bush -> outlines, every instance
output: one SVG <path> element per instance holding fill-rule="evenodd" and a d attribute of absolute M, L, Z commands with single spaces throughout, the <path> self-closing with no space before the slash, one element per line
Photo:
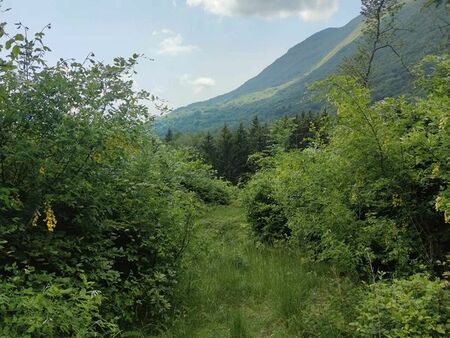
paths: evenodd
<path fill-rule="evenodd" d="M 356 322 L 350 324 L 355 328 L 357 336 L 364 337 L 374 336 L 385 337 L 448 337 L 450 333 L 450 300 L 449 285 L 448 281 L 431 280 L 425 275 L 416 274 L 408 279 L 395 279 L 392 283 L 380 282 L 370 285 L 366 294 L 357 308 L 358 315 Z"/>
<path fill-rule="evenodd" d="M 178 152 L 181 156 L 180 161 L 185 166 L 180 173 L 182 177 L 182 185 L 189 191 L 193 192 L 202 201 L 208 204 L 226 205 L 230 203 L 233 192 L 231 186 L 226 182 L 216 178 L 213 169 L 208 165 L 198 160 L 189 157 L 183 152 Z"/>
<path fill-rule="evenodd" d="M 0 311 L 3 332 L 8 336 L 26 335 L 37 336 L 91 336 L 143 325 L 150 329 L 158 328 L 171 312 L 172 293 L 177 280 L 179 261 L 187 242 L 197 201 L 194 195 L 184 187 L 185 177 L 200 177 L 205 171 L 165 148 L 150 132 L 151 119 L 144 101 L 150 97 L 147 92 L 133 90 L 132 75 L 139 56 L 134 54 L 130 59 L 116 58 L 110 66 L 88 58 L 84 64 L 62 60 L 50 68 L 43 58 L 47 47 L 42 43 L 43 33 L 38 33 L 31 40 L 18 33 L 4 44 L 0 41 L 0 50 L 7 46 L 12 52 L 0 62 L 0 127 L 2 131 L 0 146 L 0 287 L 3 291 Z M 2 34 L 5 26 L 0 24 Z"/>
<path fill-rule="evenodd" d="M 118 334 L 119 330 L 116 324 L 116 318 L 109 321 L 102 318 L 100 314 L 100 309 L 103 297 L 100 291 L 93 289 L 93 283 L 85 281 L 81 285 L 77 285 L 69 278 L 59 278 L 49 274 L 35 274 L 31 269 L 24 274 L 16 273 L 13 278 L 2 280 L 0 287 L 1 292 L 0 301 L 0 336 L 5 337 L 94 337 Z"/>
<path fill-rule="evenodd" d="M 247 205 L 249 220 L 258 236 L 264 238 L 270 233 L 283 234 L 285 225 L 292 231 L 291 241 L 296 241 L 313 259 L 330 262 L 346 271 L 355 271 L 364 277 L 369 277 L 369 259 L 374 270 L 387 272 L 396 276 L 409 275 L 419 271 L 420 262 L 437 271 L 435 261 L 445 257 L 450 246 L 449 218 L 449 171 L 448 150 L 450 146 L 450 126 L 448 116 L 449 93 L 446 84 L 449 68 L 449 56 L 437 58 L 427 58 L 428 68 L 436 71 L 421 77 L 422 87 L 428 91 L 425 97 L 406 100 L 402 98 L 387 98 L 382 102 L 373 103 L 368 89 L 345 77 L 335 77 L 322 82 L 328 99 L 336 106 L 338 112 L 335 122 L 330 128 L 328 142 L 322 142 L 319 137 L 309 149 L 275 154 L 270 166 L 259 174 L 249 183 Z"/>
<path fill-rule="evenodd" d="M 245 189 L 244 198 L 244 203 L 246 210 L 248 222 L 250 223 L 254 235 L 261 241 L 271 243 L 277 240 L 285 239 L 289 237 L 291 232 L 287 225 L 287 220 L 282 207 L 277 201 L 274 195 L 274 189 L 269 172 L 263 172 L 257 174 Z"/>

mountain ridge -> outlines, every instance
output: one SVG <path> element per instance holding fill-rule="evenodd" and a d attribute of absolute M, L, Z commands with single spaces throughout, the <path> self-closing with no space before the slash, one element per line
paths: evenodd
<path fill-rule="evenodd" d="M 164 117 L 157 119 L 155 125 L 159 134 L 163 133 L 169 128 L 177 132 L 194 132 L 202 130 L 214 130 L 219 128 L 225 123 L 234 126 L 241 121 L 248 122 L 257 114 L 262 121 L 270 122 L 284 115 L 293 115 L 302 111 L 321 109 L 319 104 L 305 100 L 307 86 L 315 81 L 335 73 L 344 59 L 353 55 L 362 36 L 363 17 L 359 15 L 342 27 L 331 27 L 317 32 L 291 48 L 256 76 L 250 79 L 234 90 L 216 97 L 179 108 Z M 412 32 L 401 32 L 398 38 L 407 42 L 402 51 L 406 56 L 407 64 L 414 64 L 425 54 L 433 52 L 433 43 L 439 40 L 437 29 L 433 32 L 433 18 L 424 14 L 421 10 L 423 1 L 408 1 L 398 15 L 398 20 L 404 24 L 421 22 L 420 34 Z M 374 89 L 374 99 L 379 99 L 388 94 L 399 94 L 407 91 L 411 84 L 407 73 L 402 67 L 401 62 L 384 50 L 375 64 L 379 70 L 374 77 L 377 84 Z M 434 11 L 439 9 L 428 9 Z"/>

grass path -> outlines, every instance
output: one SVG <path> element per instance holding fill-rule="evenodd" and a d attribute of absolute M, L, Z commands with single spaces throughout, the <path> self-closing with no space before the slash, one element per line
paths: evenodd
<path fill-rule="evenodd" d="M 276 338 L 299 337 L 338 337 L 345 322 L 342 314 L 345 304 L 347 284 L 336 277 L 327 269 L 306 264 L 299 253 L 285 248 L 266 248 L 251 241 L 243 210 L 237 205 L 215 207 L 208 209 L 197 223 L 191 245 L 187 253 L 185 272 L 178 289 L 178 297 L 183 305 L 181 313 L 168 330 L 158 338 L 223 338 L 272 337 Z"/>

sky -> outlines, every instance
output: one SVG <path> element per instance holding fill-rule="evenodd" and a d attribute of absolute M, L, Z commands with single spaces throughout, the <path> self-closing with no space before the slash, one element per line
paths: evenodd
<path fill-rule="evenodd" d="M 291 48 L 316 32 L 329 27 L 341 27 L 359 14 L 360 0 L 4 0 L 3 8 L 13 8 L 5 13 L 0 13 L 0 21 L 7 21 L 10 30 L 14 22 L 21 22 L 34 31 L 40 30 L 50 22 L 52 27 L 46 34 L 46 43 L 53 50 L 48 56 L 50 63 L 62 58 L 74 58 L 82 60 L 92 51 L 98 60 L 109 62 L 116 56 L 130 56 L 134 53 L 144 54 L 147 58 L 142 59 L 136 69 L 138 73 L 135 79 L 137 88 L 144 89 L 168 102 L 170 108 L 175 108 L 229 92 L 256 75 Z"/>

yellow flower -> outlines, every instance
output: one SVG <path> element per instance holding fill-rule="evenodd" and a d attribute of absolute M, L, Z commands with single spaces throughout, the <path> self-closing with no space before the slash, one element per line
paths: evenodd
<path fill-rule="evenodd" d="M 44 220 L 46 223 L 48 231 L 53 232 L 55 227 L 56 227 L 57 221 L 56 217 L 50 203 L 46 202 L 45 205 L 45 212 L 46 216 Z"/>
<path fill-rule="evenodd" d="M 40 216 L 41 216 L 41 214 L 37 208 L 33 215 L 31 221 L 31 225 L 34 227 L 36 227 Z"/>
<path fill-rule="evenodd" d="M 404 201 L 402 199 L 398 194 L 394 194 L 392 198 L 392 205 L 395 207 L 403 206 L 404 205 Z"/>
<path fill-rule="evenodd" d="M 354 191 L 352 191 L 350 200 L 351 200 L 352 203 L 356 203 L 358 200 L 358 194 Z"/>
<path fill-rule="evenodd" d="M 40 167 L 39 172 L 42 176 L 43 175 L 45 174 L 45 168 L 44 167 Z"/>
<path fill-rule="evenodd" d="M 439 123 L 439 127 L 442 131 L 443 130 L 446 128 L 448 122 L 448 118 L 447 116 L 442 118 L 441 118 Z"/>
<path fill-rule="evenodd" d="M 439 176 L 440 170 L 440 164 L 438 163 L 434 164 L 433 167 L 431 177 L 433 178 L 437 178 Z"/>

